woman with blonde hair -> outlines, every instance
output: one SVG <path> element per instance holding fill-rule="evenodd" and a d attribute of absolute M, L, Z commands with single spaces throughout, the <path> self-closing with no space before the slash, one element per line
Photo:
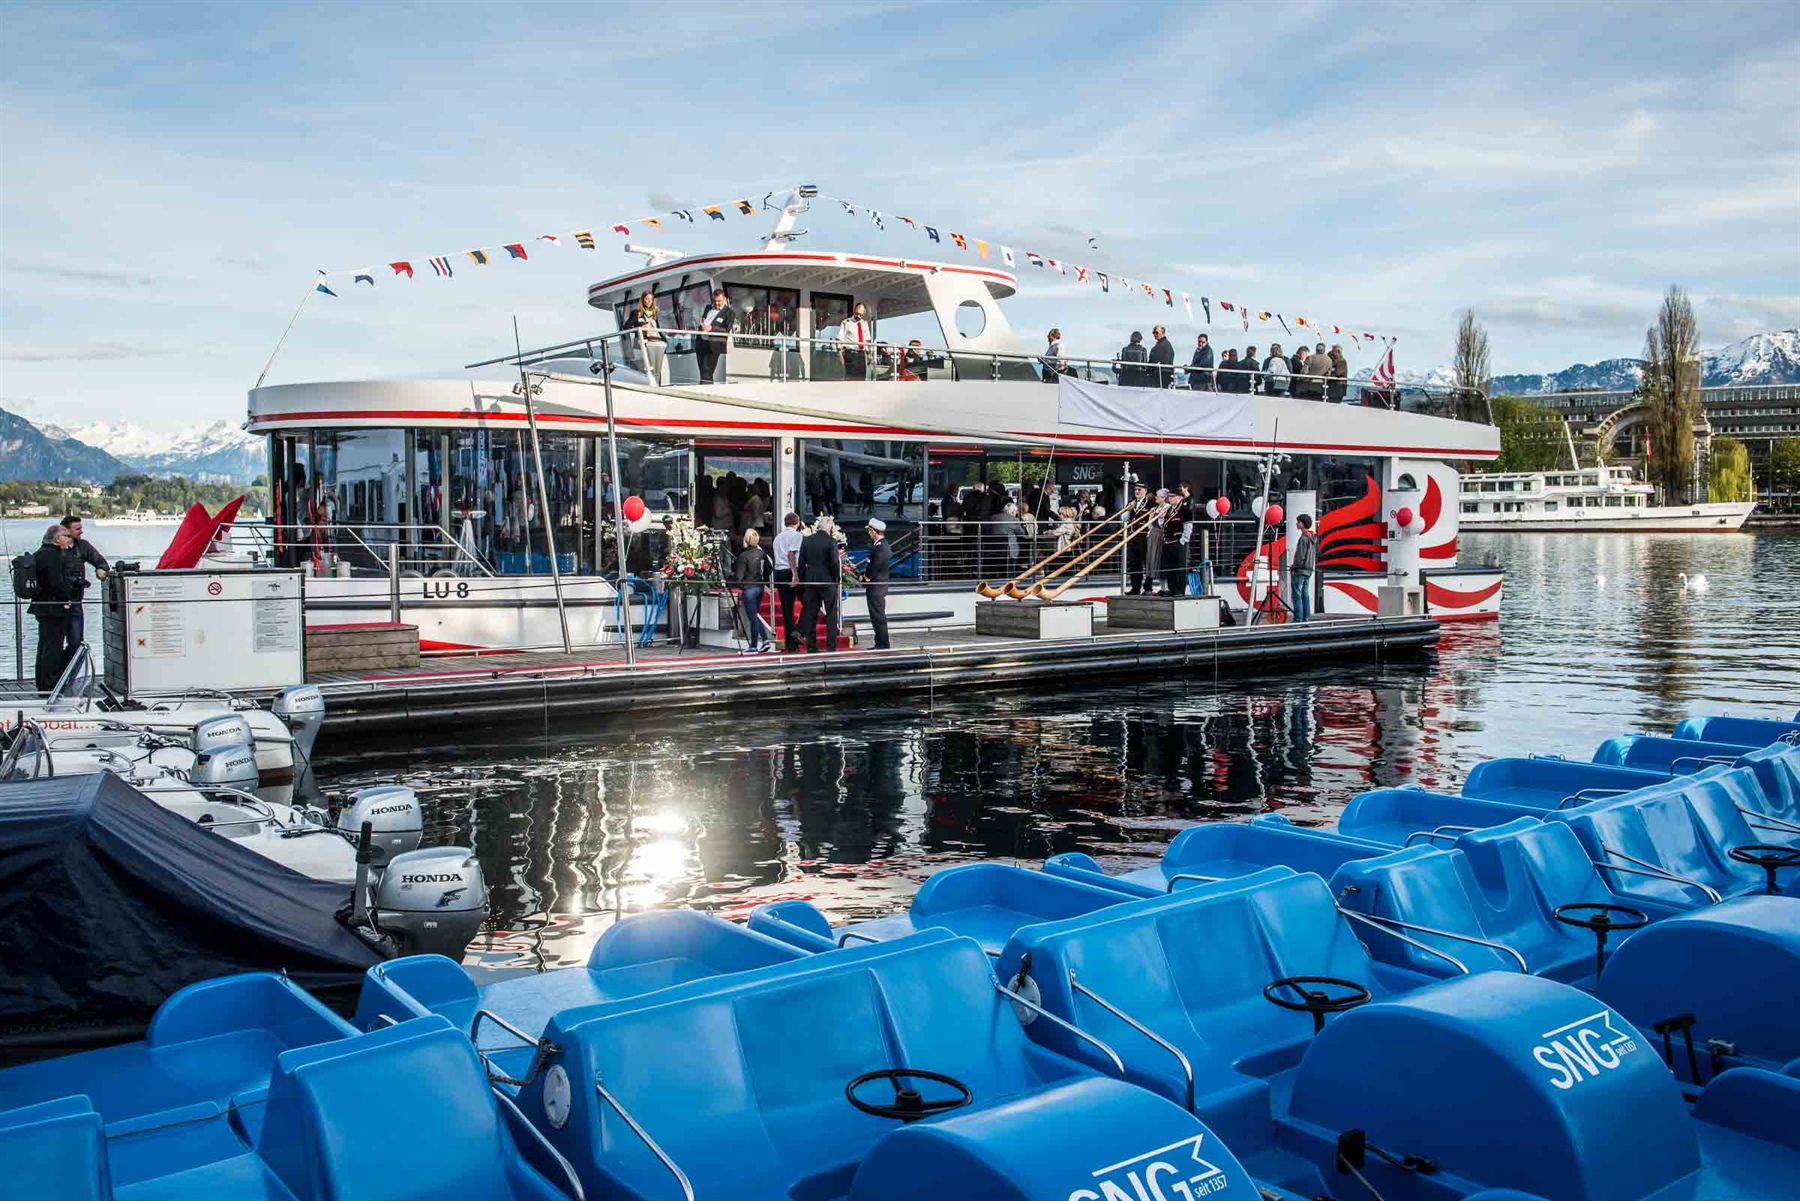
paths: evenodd
<path fill-rule="evenodd" d="M 658 309 L 653 292 L 647 290 L 640 299 L 638 305 L 631 318 L 631 325 L 636 331 L 644 359 L 645 371 L 653 385 L 661 386 L 665 381 L 663 377 L 665 357 L 665 337 L 658 324 Z"/>

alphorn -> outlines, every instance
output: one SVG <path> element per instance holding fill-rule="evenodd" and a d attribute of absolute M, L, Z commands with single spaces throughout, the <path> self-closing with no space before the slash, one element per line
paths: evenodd
<path fill-rule="evenodd" d="M 1104 534 L 1111 523 L 1107 522 L 1076 537 L 1065 547 L 1054 551 L 1018 574 L 1005 584 L 995 587 L 982 580 L 975 589 L 987 599 L 994 599 L 1004 595 L 1016 599 L 1022 599 L 1031 594 L 1017 586 L 1036 575 L 1047 574 L 1044 570 L 1053 560 L 1072 553 L 1080 543 L 1097 535 Z"/>
<path fill-rule="evenodd" d="M 1055 589 L 1048 589 L 1044 580 L 1036 583 L 1027 595 L 1035 599 L 1054 600 L 1126 547 L 1133 538 L 1149 530 L 1157 512 L 1152 509 L 1143 513 L 1065 568 L 1073 568 L 1084 561 L 1091 559 L 1080 571 Z"/>

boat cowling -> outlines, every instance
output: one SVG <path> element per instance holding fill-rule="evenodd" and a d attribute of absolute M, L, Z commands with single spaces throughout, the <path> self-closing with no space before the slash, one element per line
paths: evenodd
<path fill-rule="evenodd" d="M 234 746 L 255 746 L 254 732 L 248 720 L 239 712 L 213 714 L 200 720 L 194 725 L 190 738 L 190 748 L 198 755 L 204 755 L 223 748 Z"/>
<path fill-rule="evenodd" d="M 256 788 L 260 778 L 253 745 L 221 745 L 209 751 L 197 753 L 194 765 L 185 773 L 190 784 L 218 787 L 227 787 L 250 791 Z"/>
<path fill-rule="evenodd" d="M 339 831 L 355 843 L 365 822 L 371 826 L 371 865 L 382 868 L 395 857 L 418 849 L 423 835 L 422 810 L 415 790 L 407 786 L 395 784 L 369 787 L 354 792 L 339 812 L 337 823 Z"/>
<path fill-rule="evenodd" d="M 1341 1014 L 1329 1021 L 1307 1048 L 1295 1078 L 1288 1120 L 1318 1141 L 1319 1159 L 1330 1159 L 1339 1136 L 1363 1130 L 1368 1144 L 1392 1155 L 1429 1159 L 1443 1172 L 1481 1187 L 1513 1189 L 1567 1201 L 1648 1197 L 1701 1167 L 1698 1138 L 1677 1083 L 1651 1044 L 1623 1017 L 1588 993 L 1538 977 L 1498 971 L 1465 976 Z M 1366 1170 L 1378 1190 L 1391 1170 L 1371 1156 Z"/>
<path fill-rule="evenodd" d="M 401 955 L 439 954 L 460 962 L 466 948 L 479 931 L 487 913 L 487 892 L 483 874 L 475 854 L 466 848 L 436 847 L 402 853 L 389 862 L 376 888 L 373 922 L 382 937 L 397 944 Z"/>
<path fill-rule="evenodd" d="M 302 757 L 309 758 L 325 713 L 325 701 L 318 686 L 309 684 L 285 688 L 276 694 L 271 707 L 274 714 L 287 726 Z"/>

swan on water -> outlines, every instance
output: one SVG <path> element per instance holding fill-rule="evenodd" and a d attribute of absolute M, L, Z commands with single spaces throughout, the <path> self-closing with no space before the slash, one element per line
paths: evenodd
<path fill-rule="evenodd" d="M 1605 574 L 1597 574 L 1595 578 L 1596 586 L 1598 590 L 1604 590 L 1607 583 L 1607 578 Z"/>
<path fill-rule="evenodd" d="M 1709 585 L 1706 575 L 1698 573 L 1691 577 L 1684 573 L 1678 573 L 1683 592 L 1693 591 L 1699 593 L 1704 593 L 1708 591 Z"/>

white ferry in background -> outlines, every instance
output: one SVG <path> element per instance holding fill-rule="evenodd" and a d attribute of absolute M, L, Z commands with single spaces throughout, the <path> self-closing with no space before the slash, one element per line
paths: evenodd
<path fill-rule="evenodd" d="M 324 381 L 257 387 L 248 394 L 249 429 L 268 437 L 273 519 L 263 530 L 277 565 L 319 567 L 305 587 L 308 623 L 413 622 L 428 653 L 555 646 L 561 637 L 548 541 L 554 541 L 563 611 L 576 645 L 619 641 L 604 359 L 608 360 L 624 495 L 646 501 L 648 518 L 632 522 L 626 569 L 639 580 L 656 573 L 665 552 L 662 518 L 680 515 L 736 541 L 754 524 L 769 543 L 784 512 L 835 512 L 855 554 L 866 545 L 866 520 L 881 517 L 896 548 L 889 612 L 898 629 L 973 626 L 977 581 L 1003 581 L 1049 548 L 1010 558 L 1005 539 L 942 520 L 940 499 L 976 485 L 1042 473 L 1062 491 L 1101 490 L 1109 513 L 1132 478 L 1155 487 L 1191 483 L 1197 506 L 1216 496 L 1232 501 L 1228 519 L 1200 523 L 1221 597 L 1240 610 L 1249 600 L 1262 455 L 1280 454 L 1269 501 L 1319 519 L 1324 613 L 1371 614 L 1392 572 L 1405 573 L 1432 615 L 1457 620 L 1497 617 L 1503 581 L 1499 567 L 1458 564 L 1459 461 L 1493 461 L 1500 449 L 1494 427 L 1451 419 L 1423 392 L 1393 390 L 1341 405 L 1257 394 L 1240 437 L 1172 436 L 1061 421 L 1056 387 L 1010 325 L 1001 303 L 1017 291 L 1015 276 L 987 265 L 796 249 L 808 193 L 797 188 L 759 249 L 691 254 L 645 249 L 647 266 L 592 285 L 585 301 L 620 325 L 646 292 L 657 296 L 668 341 L 661 379 L 653 378 L 635 340 L 611 333 L 429 378 Z M 700 380 L 693 332 L 715 288 L 725 292 L 738 317 L 720 383 Z M 857 304 L 866 304 L 882 346 L 914 347 L 899 364 L 882 352 L 849 379 L 834 338 Z M 1123 586 L 1116 561 L 1073 586 L 1064 599 L 1100 602 Z M 1199 413 L 1243 402 L 1185 386 L 1185 368 L 1175 369 L 1181 410 Z M 1157 390 L 1105 387 L 1123 408 L 1156 406 Z M 719 491 L 750 488 L 768 499 L 751 508 L 718 505 Z M 1068 360 L 1068 372 L 1104 384 L 1113 364 Z M 530 373 L 539 437 L 529 428 L 520 368 Z M 843 603 L 846 620 L 865 614 L 860 590 Z M 1275 555 L 1291 554 L 1286 528 L 1272 530 Z M 723 630 L 709 630 L 706 645 L 730 646 Z M 1165 310 L 1145 306 L 1146 328 Z M 660 600 L 633 621 L 660 616 Z"/>
<path fill-rule="evenodd" d="M 1755 502 L 1727 502 L 1656 506 L 1654 485 L 1634 481 L 1630 467 L 1599 465 L 1556 471 L 1511 473 L 1473 473 L 1462 479 L 1461 527 L 1473 531 L 1562 532 L 1738 532 L 1755 508 Z"/>

